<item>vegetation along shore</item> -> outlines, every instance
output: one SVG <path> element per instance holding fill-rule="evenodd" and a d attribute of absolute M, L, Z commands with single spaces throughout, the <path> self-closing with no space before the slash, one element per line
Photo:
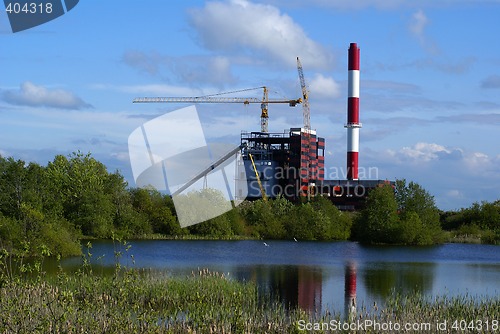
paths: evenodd
<path fill-rule="evenodd" d="M 232 280 L 221 274 L 204 269 L 194 272 L 189 277 L 173 277 L 154 272 L 131 269 L 117 265 L 112 275 L 100 275 L 93 272 L 88 261 L 75 273 L 66 273 L 61 269 L 58 275 L 46 276 L 37 264 L 25 265 L 24 270 L 14 271 L 3 256 L 0 262 L 0 332 L 5 333 L 136 333 L 299 333 L 310 329 L 317 333 L 399 333 L 404 326 L 412 326 L 413 332 L 434 333 L 446 320 L 446 333 L 473 332 L 495 333 L 499 330 L 500 298 L 464 295 L 454 297 L 440 296 L 431 298 L 414 293 L 407 295 L 394 293 L 387 298 L 385 305 L 370 304 L 358 306 L 356 312 L 349 315 L 325 311 L 320 314 L 295 307 L 291 309 L 271 296 L 259 296 L 255 283 Z"/>
<path fill-rule="evenodd" d="M 333 314 L 327 311 L 320 314 L 284 305 L 272 296 L 260 296 L 253 282 L 240 282 L 207 270 L 200 270 L 187 277 L 172 277 L 161 273 L 123 267 L 117 262 L 114 272 L 108 275 L 95 274 L 86 258 L 78 272 L 65 272 L 62 267 L 56 275 L 44 275 L 42 262 L 45 257 L 81 255 L 81 240 L 86 238 L 139 239 L 244 239 L 251 238 L 317 240 L 355 240 L 365 243 L 428 245 L 452 240 L 498 243 L 500 239 L 500 201 L 479 203 L 457 212 L 440 212 L 431 195 L 416 183 L 398 179 L 395 189 L 389 186 L 375 189 L 368 198 L 365 209 L 359 212 L 341 212 L 324 197 L 315 197 L 308 201 L 294 204 L 283 198 L 245 202 L 236 208 L 207 222 L 185 228 L 179 226 L 171 198 L 151 189 L 130 188 L 120 173 L 109 173 L 103 164 L 87 154 L 76 153 L 67 157 L 58 155 L 46 166 L 0 157 L 0 333 L 140 332 L 152 333 L 298 333 L 310 329 L 325 333 L 351 332 L 396 333 L 402 330 L 397 327 L 367 328 L 368 324 L 420 324 L 419 333 L 436 333 L 436 325 L 447 319 L 466 319 L 466 323 L 449 323 L 449 332 L 460 332 L 463 326 L 478 328 L 483 332 L 498 332 L 499 298 L 464 295 L 456 297 L 438 296 L 432 298 L 415 293 L 404 295 L 395 293 L 386 300 L 384 305 L 360 305 L 349 320 L 345 314 Z M 342 323 L 358 323 L 357 329 L 342 327 Z"/>
<path fill-rule="evenodd" d="M 153 189 L 131 188 L 119 172 L 109 173 L 104 165 L 88 154 L 74 153 L 68 156 L 57 156 L 45 166 L 11 158 L 0 157 L 0 247 L 11 252 L 38 254 L 42 251 L 59 256 L 77 255 L 81 253 L 80 240 L 84 238 L 108 238 L 135 239 L 139 238 L 192 239 L 202 238 L 217 239 L 242 239 L 246 238 L 316 240 L 324 241 L 337 240 L 354 240 L 366 243 L 376 243 L 426 245 L 451 241 L 495 243 L 500 243 L 500 201 L 476 203 L 469 208 L 454 212 L 442 212 L 436 207 L 433 197 L 417 183 L 398 180 L 394 189 L 389 186 L 377 188 L 369 196 L 365 209 L 360 212 L 341 212 L 327 199 L 319 196 L 303 202 L 294 204 L 283 198 L 266 201 L 245 202 L 233 210 L 203 223 L 185 228 L 181 228 L 176 218 L 174 205 L 170 197 Z"/>

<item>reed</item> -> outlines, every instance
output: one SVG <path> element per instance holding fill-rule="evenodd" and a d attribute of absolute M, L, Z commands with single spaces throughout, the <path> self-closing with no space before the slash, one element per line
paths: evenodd
<path fill-rule="evenodd" d="M 232 280 L 219 273 L 211 272 L 205 269 L 183 278 L 133 270 L 121 270 L 113 276 L 100 276 L 81 272 L 70 275 L 61 274 L 54 278 L 38 279 L 17 279 L 5 281 L 0 289 L 0 332 L 5 333 L 71 333 L 75 332 L 114 333 L 135 332 L 158 333 L 300 333 L 300 323 L 329 323 L 342 320 L 339 314 L 324 313 L 318 316 L 299 309 L 287 310 L 279 303 L 269 300 L 265 303 L 259 303 L 255 285 Z M 451 321 L 464 319 L 469 321 L 479 319 L 492 325 L 500 312 L 500 302 L 498 298 L 481 298 L 470 296 L 426 298 L 417 294 L 409 295 L 395 294 L 388 298 L 385 308 L 380 308 L 376 305 L 360 308 L 353 321 L 370 319 L 380 323 L 434 323 L 445 320 Z M 343 332 L 330 327 L 316 332 Z M 374 333 L 390 331 L 373 331 Z"/>
<path fill-rule="evenodd" d="M 320 314 L 307 312 L 297 308 L 289 309 L 272 297 L 259 295 L 255 284 L 234 280 L 221 273 L 213 272 L 206 269 L 198 270 L 185 277 L 173 277 L 161 272 L 133 269 L 117 266 L 112 275 L 100 275 L 94 272 L 87 261 L 77 273 L 66 273 L 61 269 L 58 275 L 48 277 L 41 271 L 6 271 L 7 265 L 0 266 L 0 333 L 156 333 L 303 333 L 304 323 L 321 325 L 315 333 L 397 333 L 401 330 L 374 329 L 366 330 L 335 328 L 330 324 L 345 322 L 345 316 L 326 311 Z M 369 320 L 380 323 L 429 323 L 433 326 L 430 331 L 421 330 L 413 332 L 426 333 L 435 333 L 437 322 L 448 321 L 449 330 L 441 333 L 456 332 L 451 329 L 452 321 L 475 321 L 476 330 L 480 320 L 483 325 L 481 333 L 499 332 L 500 298 L 464 295 L 455 297 L 443 296 L 431 298 L 414 293 L 409 295 L 394 293 L 385 302 L 383 307 L 376 305 L 360 306 L 348 321 L 355 322 Z"/>

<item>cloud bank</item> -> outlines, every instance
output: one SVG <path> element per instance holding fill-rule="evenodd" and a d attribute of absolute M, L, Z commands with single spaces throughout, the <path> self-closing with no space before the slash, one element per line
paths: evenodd
<path fill-rule="evenodd" d="M 207 49 L 218 52 L 223 51 L 232 53 L 239 56 L 244 55 L 261 59 L 267 59 L 274 63 L 295 66 L 296 55 L 300 57 L 305 67 L 312 69 L 325 69 L 331 65 L 332 57 L 321 45 L 310 38 L 300 25 L 295 22 L 291 17 L 283 13 L 275 6 L 255 3 L 244 0 L 231 0 L 229 1 L 211 1 L 206 3 L 205 7 L 192 9 L 189 13 L 190 24 L 195 29 L 199 43 Z"/>
<path fill-rule="evenodd" d="M 39 85 L 37 85 L 29 81 L 26 81 L 20 85 L 19 90 L 8 90 L 3 92 L 2 97 L 5 102 L 13 105 L 37 107 L 45 107 L 61 109 L 76 110 L 91 108 L 93 107 L 71 92 L 61 89 L 49 89 Z"/>

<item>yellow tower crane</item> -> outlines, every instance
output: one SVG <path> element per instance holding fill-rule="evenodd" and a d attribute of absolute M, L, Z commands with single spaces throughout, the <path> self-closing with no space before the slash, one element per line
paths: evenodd
<path fill-rule="evenodd" d="M 307 133 L 311 130 L 310 119 L 310 112 L 308 96 L 308 92 L 306 86 L 304 77 L 303 70 L 299 57 L 297 57 L 297 67 L 301 86 L 302 92 L 303 117 L 304 128 Z"/>
<path fill-rule="evenodd" d="M 307 166 L 306 184 L 302 185 L 307 187 L 307 197 L 310 198 L 313 193 L 315 184 L 311 182 L 311 176 L 310 161 L 314 159 L 309 149 L 310 145 L 311 137 L 310 138 L 311 132 L 310 115 L 309 98 L 304 76 L 302 65 L 300 61 L 299 57 L 297 57 L 297 66 L 300 83 L 302 92 L 302 96 L 303 116 L 304 137 L 307 143 L 306 145 L 307 151 L 305 155 L 306 162 Z"/>
<path fill-rule="evenodd" d="M 241 103 L 247 105 L 251 103 L 261 103 L 261 132 L 268 133 L 268 120 L 269 116 L 268 111 L 268 104 L 287 103 L 290 107 L 294 107 L 298 104 L 302 103 L 302 98 L 289 100 L 281 99 L 269 99 L 267 87 L 263 86 L 263 87 L 254 88 L 235 91 L 204 96 L 194 97 L 139 97 L 134 99 L 132 103 Z M 231 97 L 220 97 L 220 95 L 257 89 L 263 88 L 263 99 L 253 98 Z"/>

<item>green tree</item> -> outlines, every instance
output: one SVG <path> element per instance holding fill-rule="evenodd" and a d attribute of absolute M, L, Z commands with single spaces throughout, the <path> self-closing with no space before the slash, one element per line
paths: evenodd
<path fill-rule="evenodd" d="M 248 202 L 247 205 L 243 205 L 240 207 L 250 234 L 256 237 L 267 239 L 281 239 L 285 237 L 286 231 L 283 222 L 288 219 L 288 214 L 293 205 L 292 206 L 283 198 L 279 197 L 274 200 L 267 200 L 260 199 L 252 202 Z"/>
<path fill-rule="evenodd" d="M 294 238 L 300 240 L 315 240 L 315 230 L 314 226 L 316 222 L 316 212 L 309 203 L 302 203 L 302 204 L 294 206 L 293 210 L 290 211 L 289 217 L 285 225 L 286 231 L 286 235 L 290 238 Z"/>
<path fill-rule="evenodd" d="M 495 230 L 500 228 L 500 201 L 490 203 L 485 201 L 480 203 L 474 202 L 471 207 L 464 210 L 463 224 L 474 224 L 478 226 L 482 229 L 488 229 Z"/>
<path fill-rule="evenodd" d="M 331 226 L 331 221 L 325 212 L 318 210 L 309 202 L 296 205 L 290 213 L 289 218 L 285 225 L 288 238 L 295 238 L 299 240 L 330 240 L 331 238 L 330 232 Z"/>
<path fill-rule="evenodd" d="M 12 158 L 5 159 L 0 157 L 0 210 L 6 215 L 18 219 L 22 219 L 22 213 L 21 211 L 22 205 L 25 200 L 28 174 L 25 168 L 25 162 L 21 160 L 15 160 Z"/>
<path fill-rule="evenodd" d="M 322 196 L 316 196 L 311 202 L 311 204 L 315 210 L 323 213 L 326 217 L 328 221 L 327 224 L 328 225 L 324 230 L 324 234 L 318 239 L 327 240 L 345 240 L 349 239 L 351 233 L 352 225 L 352 220 L 349 214 L 341 211 L 328 199 Z"/>
<path fill-rule="evenodd" d="M 80 235 L 69 222 L 61 217 L 59 218 L 52 218 L 49 220 L 46 219 L 41 227 L 40 234 L 37 242 L 38 246 L 43 246 L 48 248 L 51 254 L 64 256 L 77 255 L 81 255 L 81 248 L 78 236 Z"/>
<path fill-rule="evenodd" d="M 189 230 L 192 234 L 202 236 L 218 238 L 222 238 L 229 237 L 233 235 L 229 218 L 225 213 L 221 215 L 208 220 L 188 227 Z"/>
<path fill-rule="evenodd" d="M 401 221 L 409 229 L 415 230 L 417 234 L 414 240 L 405 240 L 405 243 L 414 244 L 430 244 L 440 242 L 442 237 L 442 232 L 440 222 L 439 211 L 435 204 L 434 197 L 431 195 L 417 183 L 413 182 L 406 184 L 406 179 L 396 180 L 396 190 L 395 194 Z M 415 220 L 414 212 L 420 220 Z M 408 224 L 413 221 L 414 225 Z"/>
<path fill-rule="evenodd" d="M 135 210 L 133 205 L 132 192 L 128 189 L 128 185 L 123 176 L 116 172 L 108 175 L 105 186 L 106 191 L 111 197 L 114 209 L 113 218 L 113 222 L 115 231 L 115 235 L 122 239 L 136 237 L 152 233 L 152 227 L 145 214 L 142 214 Z"/>
<path fill-rule="evenodd" d="M 246 228 L 244 219 L 240 213 L 240 211 L 238 208 L 234 208 L 226 213 L 225 214 L 229 221 L 231 228 L 232 234 L 235 235 L 241 236 L 245 235 L 246 231 Z"/>
<path fill-rule="evenodd" d="M 187 230 L 181 228 L 174 215 L 171 210 L 172 202 L 169 196 L 163 195 L 158 191 L 154 189 L 142 188 L 130 189 L 132 204 L 135 210 L 144 217 L 151 227 L 153 233 L 158 233 L 166 235 L 179 235 L 186 234 Z"/>
<path fill-rule="evenodd" d="M 426 240 L 422 234 L 423 232 L 423 225 L 421 220 L 417 213 L 410 211 L 403 217 L 401 217 L 399 224 L 395 231 L 395 242 L 403 244 L 418 244 Z"/>
<path fill-rule="evenodd" d="M 373 190 L 369 193 L 365 207 L 356 222 L 355 232 L 358 239 L 363 242 L 370 243 L 393 243 L 419 245 L 424 245 L 442 242 L 443 235 L 439 221 L 439 212 L 434 202 L 434 198 L 417 183 L 411 182 L 407 185 L 405 180 L 397 180 L 395 189 L 390 185 L 384 185 Z"/>
<path fill-rule="evenodd" d="M 90 153 L 85 155 L 80 152 L 69 155 L 69 159 L 60 155 L 55 157 L 54 161 L 50 163 L 47 168 L 51 179 L 59 190 L 59 199 L 63 205 L 64 214 L 65 218 L 75 225 L 84 235 L 99 237 L 110 237 L 113 232 L 113 214 L 115 210 L 113 205 L 112 196 L 106 192 L 106 182 L 109 176 L 105 166 L 92 157 Z"/>
<path fill-rule="evenodd" d="M 27 164 L 21 160 L 8 159 L 0 158 L 0 210 L 8 217 L 3 217 L 0 229 L 0 238 L 5 246 L 15 249 L 21 249 L 23 244 L 31 244 L 30 251 L 35 255 L 39 251 L 38 247 L 45 247 L 51 254 L 72 255 L 79 254 L 78 232 L 71 228 L 62 216 L 61 211 L 54 209 L 60 207 L 55 204 L 53 195 L 58 193 L 59 189 L 53 187 L 48 176 L 47 169 L 35 163 Z"/>
<path fill-rule="evenodd" d="M 370 191 L 367 198 L 365 206 L 361 213 L 356 221 L 355 232 L 356 238 L 363 243 L 390 243 L 399 242 L 394 237 L 399 225 L 399 219 L 397 211 L 398 207 L 394 193 L 394 190 L 391 185 L 384 185 Z"/>
<path fill-rule="evenodd" d="M 10 251 L 20 248 L 23 240 L 25 240 L 24 236 L 24 232 L 22 227 L 20 223 L 16 219 L 9 217 L 4 216 L 0 211 L 0 249 L 6 249 Z"/>
<path fill-rule="evenodd" d="M 448 230 L 453 230 L 460 235 L 472 235 L 481 237 L 481 242 L 495 244 L 500 242 L 500 200 L 493 202 L 486 202 L 484 201 L 480 203 L 476 202 L 472 204 L 469 208 L 464 208 L 457 212 L 446 212 L 441 215 L 442 227 Z"/>

